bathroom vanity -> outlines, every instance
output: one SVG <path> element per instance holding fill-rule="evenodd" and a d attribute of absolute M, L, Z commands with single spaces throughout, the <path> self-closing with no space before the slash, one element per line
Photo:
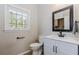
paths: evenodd
<path fill-rule="evenodd" d="M 53 35 L 49 35 L 51 36 L 44 36 L 39 39 L 42 39 L 43 40 L 44 46 L 44 55 L 79 55 L 79 38 L 73 37 L 75 36 L 69 37 L 60 37 Z"/>

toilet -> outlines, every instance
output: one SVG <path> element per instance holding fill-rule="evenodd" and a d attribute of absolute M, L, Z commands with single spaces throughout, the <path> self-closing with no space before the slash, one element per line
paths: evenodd
<path fill-rule="evenodd" d="M 30 46 L 33 52 L 32 51 L 32 55 L 41 55 L 42 51 L 42 47 L 43 43 L 42 43 L 41 39 L 39 39 L 39 43 L 32 43 Z"/>

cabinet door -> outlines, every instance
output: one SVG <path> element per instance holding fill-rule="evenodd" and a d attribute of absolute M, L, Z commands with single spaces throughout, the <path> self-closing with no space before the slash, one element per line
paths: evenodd
<path fill-rule="evenodd" d="M 55 48 L 53 48 L 55 43 L 53 40 L 49 39 L 44 39 L 44 55 L 55 55 L 55 53 L 53 49 Z"/>
<path fill-rule="evenodd" d="M 57 55 L 77 55 L 78 53 L 78 46 L 71 43 L 64 42 L 60 41 L 56 41 L 57 51 Z"/>

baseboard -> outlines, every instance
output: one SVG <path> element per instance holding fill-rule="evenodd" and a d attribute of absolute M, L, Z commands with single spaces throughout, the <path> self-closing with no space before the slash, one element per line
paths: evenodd
<path fill-rule="evenodd" d="M 30 50 L 28 50 L 19 54 L 17 55 L 32 55 L 32 51 Z"/>

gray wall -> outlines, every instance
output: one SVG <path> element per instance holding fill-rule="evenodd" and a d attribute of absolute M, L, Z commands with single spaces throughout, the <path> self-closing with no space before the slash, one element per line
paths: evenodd
<path fill-rule="evenodd" d="M 31 5 L 27 4 L 25 5 L 15 5 L 23 8 L 25 8 L 27 11 L 27 9 L 30 10 L 31 14 L 31 18 L 30 21 L 31 19 L 30 30 L 28 31 L 9 31 L 9 32 L 4 30 L 4 5 L 0 5 L 0 54 L 18 54 L 25 51 L 29 49 L 30 42 L 31 43 L 35 42 L 36 39 L 37 41 L 38 34 L 38 30 L 37 25 L 38 27 L 37 22 L 37 5 Z M 26 38 L 18 40 L 15 38 L 18 36 L 23 36 Z"/>
<path fill-rule="evenodd" d="M 52 12 L 65 7 L 70 5 L 65 4 L 61 5 L 63 4 L 42 4 L 37 7 L 39 7 L 38 10 L 38 16 L 40 17 L 38 17 L 39 31 L 39 35 L 48 35 L 57 34 L 57 32 L 52 32 Z M 74 20 L 79 20 L 79 5 L 74 5 Z M 69 35 L 73 33 L 69 32 L 65 32 L 65 34 L 69 34 Z"/>

